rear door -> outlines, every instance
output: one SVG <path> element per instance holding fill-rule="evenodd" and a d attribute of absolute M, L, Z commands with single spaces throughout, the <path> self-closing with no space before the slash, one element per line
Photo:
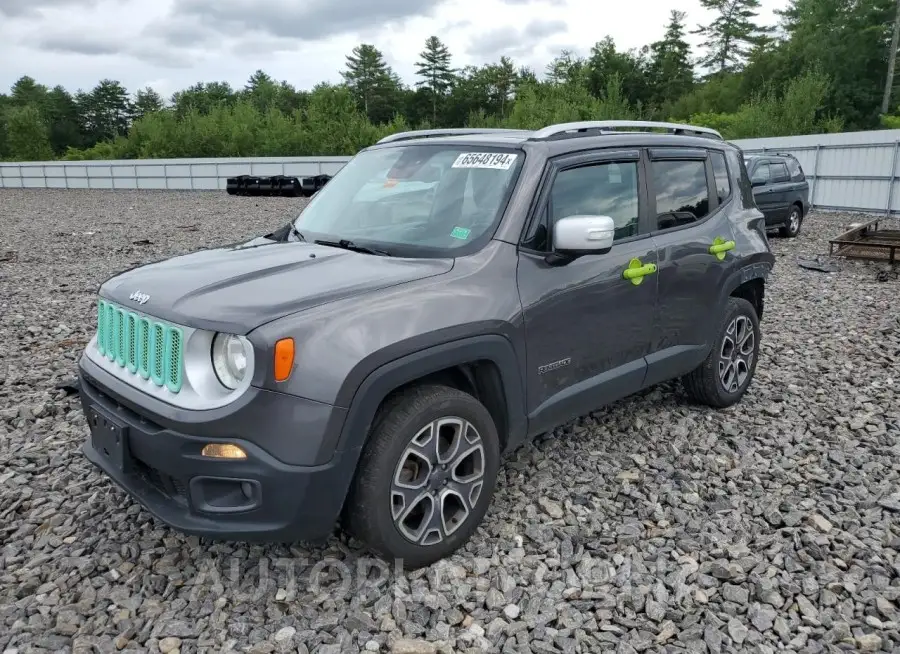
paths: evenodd
<path fill-rule="evenodd" d="M 647 385 L 685 374 L 700 364 L 705 357 L 720 319 L 717 313 L 721 289 L 735 261 L 735 238 L 728 212 L 737 192 L 732 185 L 724 151 L 711 148 L 650 148 L 646 158 L 649 200 L 656 222 L 652 235 L 657 244 L 659 309 L 648 359 Z"/>
<path fill-rule="evenodd" d="M 778 224 L 777 211 L 775 204 L 774 188 L 771 182 L 770 166 L 767 160 L 757 160 L 749 172 L 753 188 L 753 194 L 758 208 L 765 216 L 767 226 Z"/>
<path fill-rule="evenodd" d="M 793 187 L 786 163 L 782 160 L 769 160 L 770 181 L 768 186 L 771 186 L 770 198 L 773 208 L 774 219 L 779 223 L 785 222 L 788 217 Z"/>

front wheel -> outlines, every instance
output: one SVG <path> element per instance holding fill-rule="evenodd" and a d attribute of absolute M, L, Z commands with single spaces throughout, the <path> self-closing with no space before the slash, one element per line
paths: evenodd
<path fill-rule="evenodd" d="M 716 339 L 707 357 L 700 366 L 683 378 L 683 384 L 688 395 L 694 400 L 713 407 L 722 408 L 736 404 L 747 390 L 754 376 L 757 363 L 760 341 L 760 332 L 758 316 L 752 304 L 743 298 L 729 297 Z"/>
<path fill-rule="evenodd" d="M 802 209 L 796 204 L 791 206 L 788 221 L 786 225 L 780 228 L 780 235 L 791 238 L 796 237 L 800 232 L 802 221 Z"/>
<path fill-rule="evenodd" d="M 422 567 L 446 557 L 465 543 L 481 522 L 491 501 L 499 467 L 499 437 L 491 415 L 479 401 L 467 393 L 446 386 L 430 385 L 413 388 L 390 399 L 379 412 L 361 457 L 345 510 L 347 531 L 385 558 L 399 559 L 406 568 Z"/>

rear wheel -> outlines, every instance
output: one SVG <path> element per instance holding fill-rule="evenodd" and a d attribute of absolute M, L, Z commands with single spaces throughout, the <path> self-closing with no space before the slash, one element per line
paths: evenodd
<path fill-rule="evenodd" d="M 783 236 L 792 238 L 797 236 L 800 231 L 803 218 L 801 207 L 797 204 L 791 206 L 787 224 L 780 228 L 780 235 Z"/>
<path fill-rule="evenodd" d="M 419 568 L 446 557 L 465 543 L 483 519 L 491 500 L 499 466 L 499 438 L 492 418 L 486 408 L 471 395 L 450 387 L 431 385 L 412 388 L 389 400 L 379 412 L 361 457 L 345 510 L 347 531 L 385 558 L 401 559 L 406 568 Z"/>
<path fill-rule="evenodd" d="M 760 340 L 760 331 L 758 317 L 752 304 L 743 298 L 729 297 L 715 343 L 705 361 L 693 371 L 683 378 L 684 389 L 693 400 L 717 408 L 728 407 L 738 402 L 747 390 L 754 376 L 757 363 Z"/>

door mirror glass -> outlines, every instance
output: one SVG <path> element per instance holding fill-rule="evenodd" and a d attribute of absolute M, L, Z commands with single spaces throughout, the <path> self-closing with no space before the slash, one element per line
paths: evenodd
<path fill-rule="evenodd" d="M 615 235 L 615 224 L 612 218 L 608 216 L 580 215 L 572 215 L 560 219 L 555 222 L 553 228 L 553 249 L 558 252 L 569 253 L 594 253 L 606 251 L 612 247 Z"/>

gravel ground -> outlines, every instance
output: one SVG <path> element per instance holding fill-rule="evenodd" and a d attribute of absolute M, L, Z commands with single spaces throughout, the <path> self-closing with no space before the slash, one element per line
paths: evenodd
<path fill-rule="evenodd" d="M 78 450 L 88 431 L 76 400 L 62 389 L 93 327 L 96 288 L 105 277 L 136 264 L 207 246 L 237 241 L 283 224 L 303 203 L 294 199 L 240 198 L 205 193 L 0 190 L 0 474 L 0 651 L 193 651 L 312 652 L 652 652 L 899 651 L 900 634 L 900 281 L 882 265 L 841 261 L 834 275 L 801 269 L 795 257 L 827 253 L 827 240 L 859 217 L 834 214 L 811 215 L 797 240 L 772 239 L 779 260 L 768 290 L 762 351 L 756 380 L 741 405 L 719 412 L 687 404 L 677 384 L 664 385 L 575 421 L 515 453 L 503 467 L 493 508 L 465 551 L 430 569 L 403 574 L 364 555 L 355 544 L 336 536 L 325 547 L 212 544 L 185 537 L 158 524 L 88 464 Z"/>

